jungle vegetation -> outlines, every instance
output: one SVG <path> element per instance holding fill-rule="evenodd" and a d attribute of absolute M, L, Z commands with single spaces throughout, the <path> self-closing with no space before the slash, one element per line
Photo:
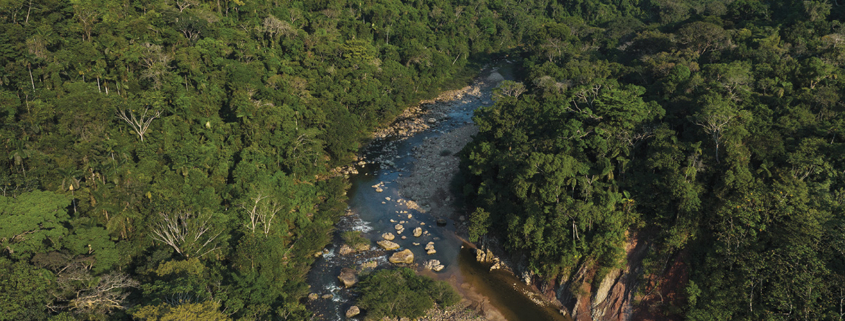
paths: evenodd
<path fill-rule="evenodd" d="M 344 178 L 328 175 L 331 168 L 348 163 L 368 134 L 410 105 L 473 76 L 477 70 L 468 61 L 518 44 L 521 30 L 513 30 L 496 12 L 503 4 L 479 4 L 472 1 L 420 1 L 118 0 L 1 0 L 0 9 L 0 225 L 0 320 L 89 319 L 309 319 L 304 303 L 308 290 L 305 277 L 315 253 L 330 242 L 334 224 L 346 208 Z"/>
<path fill-rule="evenodd" d="M 366 310 L 367 320 L 379 320 L 386 316 L 416 318 L 424 316 L 426 311 L 434 307 L 435 302 L 439 307 L 448 307 L 460 302 L 461 297 L 446 281 L 436 281 L 426 276 L 417 275 L 414 270 L 406 268 L 380 270 L 365 277 L 357 287 L 357 291 L 361 293 L 361 297 L 357 299 L 357 305 Z"/>
<path fill-rule="evenodd" d="M 656 309 L 690 320 L 840 320 L 845 314 L 845 162 L 843 83 L 845 9 L 832 1 L 733 1 L 608 1 L 591 10 L 586 1 L 568 2 L 560 11 L 552 12 L 523 39 L 525 78 L 520 82 L 508 82 L 499 88 L 495 105 L 476 112 L 480 133 L 461 155 L 469 183 L 464 190 L 476 207 L 471 218 L 470 239 L 483 241 L 489 233 L 497 235 L 511 252 L 524 253 L 529 269 L 545 278 L 562 280 L 584 267 L 597 268 L 596 287 L 610 269 L 624 267 L 626 238 L 634 235 L 648 246 L 644 276 L 664 273 L 675 262 L 685 263 L 690 282 L 681 285 L 682 300 L 642 309 Z"/>
<path fill-rule="evenodd" d="M 682 312 L 690 319 L 838 319 L 845 313 L 845 222 L 843 218 L 842 114 L 843 10 L 836 1 L 692 0 L 362 0 L 117 0 L 0 0 L 0 276 L 0 320 L 136 319 L 307 319 L 305 274 L 318 251 L 330 241 L 334 223 L 345 208 L 345 181 L 327 175 L 330 168 L 347 163 L 367 134 L 411 104 L 459 81 L 491 56 L 507 51 L 525 71 L 523 81 L 502 86 L 494 106 L 480 112 L 476 120 L 482 130 L 463 155 L 470 200 L 479 207 L 471 218 L 474 238 L 499 229 L 509 248 L 528 253 L 532 269 L 549 279 L 582 265 L 620 266 L 626 232 L 637 229 L 651 241 L 649 271 L 656 271 L 686 250 L 691 276 Z"/>

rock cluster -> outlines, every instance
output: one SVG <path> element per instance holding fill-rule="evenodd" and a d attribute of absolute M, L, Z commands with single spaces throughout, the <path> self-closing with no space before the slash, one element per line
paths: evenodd
<path fill-rule="evenodd" d="M 396 252 L 390 256 L 389 261 L 394 264 L 412 264 L 414 260 L 414 256 L 410 249 L 406 249 L 402 251 Z"/>
<path fill-rule="evenodd" d="M 385 250 L 389 250 L 387 251 L 394 250 L 400 248 L 400 245 L 394 242 L 386 240 L 382 240 L 377 242 L 377 244 Z"/>
<path fill-rule="evenodd" d="M 479 262 L 483 263 L 487 263 L 492 262 L 495 257 L 493 253 L 488 249 L 485 251 L 480 249 L 476 249 L 476 260 Z"/>
<path fill-rule="evenodd" d="M 358 282 L 356 271 L 353 269 L 348 268 L 344 268 L 341 272 L 338 278 L 344 285 L 347 288 L 351 287 Z"/>
<path fill-rule="evenodd" d="M 346 255 L 354 253 L 361 252 L 369 250 L 369 245 L 364 243 L 360 244 L 356 244 L 354 248 L 349 246 L 348 244 L 343 244 L 337 252 L 341 255 Z"/>
<path fill-rule="evenodd" d="M 361 270 L 368 269 L 373 269 L 377 267 L 378 266 L 378 262 L 376 261 L 368 261 L 360 264 L 362 265 L 360 265 Z"/>
<path fill-rule="evenodd" d="M 442 271 L 445 266 L 441 264 L 439 260 L 433 259 L 428 261 L 424 264 L 424 268 L 437 272 Z"/>
<path fill-rule="evenodd" d="M 492 263 L 494 264 L 490 267 L 490 271 L 501 269 L 504 267 L 502 262 L 488 249 L 485 251 L 480 249 L 476 249 L 476 261 L 483 263 Z"/>
<path fill-rule="evenodd" d="M 428 242 L 425 247 L 425 251 L 426 250 L 428 255 L 431 255 L 436 253 L 436 251 L 434 248 L 434 242 Z"/>
<path fill-rule="evenodd" d="M 355 250 L 348 245 L 347 244 L 343 244 L 338 251 L 339 254 L 342 255 L 347 255 L 355 252 Z"/>
<path fill-rule="evenodd" d="M 345 314 L 347 318 L 350 318 L 360 314 L 360 310 L 359 307 L 355 306 L 351 306 L 346 312 Z"/>

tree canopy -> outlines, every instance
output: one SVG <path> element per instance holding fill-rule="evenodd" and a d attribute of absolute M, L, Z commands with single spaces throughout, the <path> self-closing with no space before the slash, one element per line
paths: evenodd
<path fill-rule="evenodd" d="M 626 233 L 634 229 L 648 232 L 650 272 L 658 273 L 672 259 L 685 252 L 691 276 L 686 303 L 676 308 L 690 319 L 834 319 L 841 316 L 845 290 L 842 120 L 843 7 L 826 1 L 692 0 L 497 0 L 493 1 L 431 0 L 208 1 L 1 0 L 0 7 L 0 274 L 16 276 L 0 279 L 0 319 L 176 319 L 189 316 L 214 319 L 307 319 L 305 277 L 315 252 L 330 242 L 334 224 L 345 208 L 345 180 L 327 175 L 332 168 L 347 163 L 370 132 L 416 102 L 459 84 L 489 58 L 506 52 L 520 66 L 522 78 L 497 90 L 496 105 L 477 112 L 478 136 L 462 153 L 471 204 L 471 238 L 478 239 L 498 230 L 509 249 L 527 254 L 532 271 L 553 279 L 586 264 L 613 268 L 623 263 Z"/>
<path fill-rule="evenodd" d="M 469 183 L 464 189 L 475 208 L 469 220 L 470 238 L 483 240 L 486 234 L 497 235 L 514 253 L 523 253 L 530 269 L 548 279 L 566 279 L 586 265 L 602 273 L 625 263 L 625 240 L 633 232 L 649 244 L 644 275 L 664 273 L 675 260 L 687 266 L 691 281 L 680 285 L 683 299 L 644 309 L 679 314 L 689 320 L 838 319 L 843 315 L 843 251 L 841 245 L 845 183 L 843 174 L 842 105 L 841 57 L 838 47 L 844 10 L 825 1 L 652 1 L 645 3 L 581 1 L 550 5 L 561 13 L 547 17 L 546 23 L 525 35 L 523 93 L 517 97 L 501 95 L 494 105 L 475 113 L 480 132 L 461 154 L 463 167 Z M 569 36 L 559 36 L 555 30 L 568 30 Z"/>

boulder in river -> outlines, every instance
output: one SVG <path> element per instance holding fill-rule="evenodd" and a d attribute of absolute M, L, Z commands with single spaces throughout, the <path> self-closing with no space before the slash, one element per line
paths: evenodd
<path fill-rule="evenodd" d="M 354 246 L 354 250 L 358 252 L 361 252 L 369 250 L 369 244 L 367 243 L 359 243 Z"/>
<path fill-rule="evenodd" d="M 394 250 L 399 248 L 400 247 L 399 244 L 393 242 L 388 240 L 382 240 L 377 242 L 377 244 L 383 248 L 385 250 Z"/>
<path fill-rule="evenodd" d="M 489 262 L 493 262 L 495 258 L 494 254 L 488 248 L 485 253 L 485 251 L 480 249 L 476 249 L 476 260 L 479 262 L 484 263 Z"/>
<path fill-rule="evenodd" d="M 351 287 L 355 284 L 356 284 L 358 280 L 357 278 L 356 271 L 353 269 L 348 268 L 344 268 L 341 272 L 338 278 L 344 285 L 347 288 Z"/>
<path fill-rule="evenodd" d="M 354 252 L 354 251 L 351 247 L 346 244 L 343 244 L 339 250 L 339 254 L 342 255 L 346 255 Z"/>
<path fill-rule="evenodd" d="M 437 272 L 442 271 L 445 266 L 441 264 L 439 260 L 434 259 L 427 261 L 424 266 L 424 268 Z"/>
<path fill-rule="evenodd" d="M 499 259 L 498 258 L 494 258 L 493 260 L 494 264 L 490 267 L 490 271 L 492 271 L 497 270 L 502 268 L 502 265 Z"/>
<path fill-rule="evenodd" d="M 413 230 L 413 235 L 416 237 L 420 237 L 422 234 L 422 229 L 419 227 L 418 227 Z"/>
<path fill-rule="evenodd" d="M 387 232 L 389 233 L 384 233 L 381 235 L 384 240 L 386 240 L 390 241 L 394 240 L 395 236 L 391 233 Z"/>
<path fill-rule="evenodd" d="M 308 299 L 312 301 L 315 300 L 317 300 L 319 297 L 320 296 L 316 293 L 311 293 L 308 295 Z"/>
<path fill-rule="evenodd" d="M 349 318 L 353 317 L 361 313 L 359 307 L 355 306 L 351 306 L 346 312 L 346 317 Z"/>
<path fill-rule="evenodd" d="M 394 253 L 389 259 L 390 262 L 396 264 L 412 264 L 414 260 L 414 256 L 410 249 L 406 249 L 405 250 Z"/>

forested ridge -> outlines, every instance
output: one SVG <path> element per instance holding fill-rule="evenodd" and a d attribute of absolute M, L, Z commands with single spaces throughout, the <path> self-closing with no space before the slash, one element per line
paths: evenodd
<path fill-rule="evenodd" d="M 645 273 L 661 273 L 672 260 L 685 259 L 690 275 L 683 300 L 655 307 L 691 319 L 841 319 L 845 297 L 845 243 L 842 124 L 843 9 L 835 1 L 505 0 L 473 1 L 324 0 L 306 1 L 217 0 L 134 1 L 74 0 L 0 0 L 0 266 L 0 320 L 85 319 L 306 319 L 304 277 L 316 252 L 329 242 L 334 223 L 345 207 L 343 178 L 324 179 L 330 169 L 347 162 L 370 131 L 420 99 L 428 97 L 472 69 L 470 60 L 509 50 L 524 68 L 524 80 L 501 87 L 495 106 L 480 111 L 476 119 L 482 131 L 463 154 L 470 201 L 479 207 L 471 217 L 471 237 L 477 239 L 496 228 L 510 250 L 527 252 L 531 270 L 547 279 L 564 276 L 586 263 L 604 271 L 624 264 L 626 232 L 635 231 L 650 243 Z"/>
<path fill-rule="evenodd" d="M 197 0 L 156 1 L 54 0 L 2 0 L 0 12 L 0 200 L 0 320 L 87 319 L 309 319 L 304 303 L 308 290 L 304 279 L 315 253 L 329 243 L 334 224 L 345 209 L 345 181 L 327 176 L 329 169 L 347 163 L 370 131 L 422 98 L 427 98 L 474 70 L 467 60 L 516 45 L 522 31 L 510 27 L 495 10 L 505 11 L 510 2 L 491 4 L 454 1 L 323 1 Z"/>
<path fill-rule="evenodd" d="M 525 80 L 502 85 L 495 105 L 475 112 L 480 134 L 461 154 L 470 185 L 464 190 L 477 207 L 471 217 L 470 239 L 484 241 L 489 233 L 501 238 L 507 250 L 523 254 L 529 270 L 548 280 L 565 281 L 586 267 L 597 271 L 591 282 L 596 290 L 611 270 L 625 268 L 630 237 L 649 243 L 637 298 L 661 293 L 650 276 L 686 272 L 690 281 L 677 285 L 677 295 L 634 305 L 636 310 L 666 318 L 697 320 L 840 320 L 845 314 L 845 176 L 843 82 L 843 7 L 834 1 L 654 1 L 627 11 L 624 2 L 602 2 L 605 15 L 582 12 L 580 16 L 554 15 L 525 41 Z M 596 293 L 580 293 L 577 284 L 561 292 L 589 298 Z"/>

